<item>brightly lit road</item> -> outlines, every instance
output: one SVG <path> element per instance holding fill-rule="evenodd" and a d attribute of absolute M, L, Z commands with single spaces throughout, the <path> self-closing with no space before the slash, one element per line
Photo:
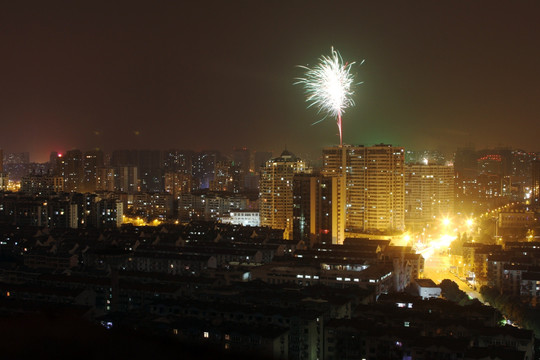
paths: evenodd
<path fill-rule="evenodd" d="M 454 281 L 462 291 L 464 291 L 471 298 L 476 298 L 482 301 L 480 293 L 471 288 L 467 282 L 457 277 L 451 270 L 450 258 L 448 254 L 448 250 L 451 244 L 457 237 L 456 235 L 459 231 L 470 230 L 474 222 L 474 219 L 468 219 L 462 224 L 452 224 L 448 218 L 444 218 L 438 230 L 426 237 L 430 240 L 417 246 L 417 252 L 421 254 L 425 258 L 424 271 L 424 277 L 432 279 L 435 283 L 439 284 L 442 280 L 447 279 Z"/>
<path fill-rule="evenodd" d="M 443 279 L 448 279 L 456 283 L 460 290 L 464 291 L 471 298 L 476 298 L 483 302 L 483 300 L 479 292 L 469 287 L 468 283 L 459 278 L 454 274 L 450 272 L 450 260 L 448 255 L 435 252 L 425 259 L 424 272 L 424 277 L 432 279 L 435 283 L 439 284 Z"/>

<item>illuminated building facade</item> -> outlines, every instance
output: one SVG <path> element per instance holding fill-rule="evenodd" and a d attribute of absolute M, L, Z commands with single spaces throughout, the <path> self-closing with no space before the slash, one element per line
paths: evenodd
<path fill-rule="evenodd" d="M 115 190 L 115 179 L 117 174 L 115 168 L 111 167 L 101 167 L 97 169 L 96 180 L 96 191 L 109 191 L 111 192 Z"/>
<path fill-rule="evenodd" d="M 232 211 L 247 210 L 253 211 L 258 207 L 258 203 L 256 199 L 251 199 L 245 196 L 238 194 L 232 194 L 220 192 L 213 192 L 202 190 L 189 194 L 180 194 L 177 196 L 178 200 L 178 217 L 180 221 L 187 222 L 193 220 L 202 220 L 215 221 L 229 216 Z"/>
<path fill-rule="evenodd" d="M 383 144 L 368 147 L 348 145 L 323 149 L 323 175 L 335 178 L 332 187 L 333 195 L 332 207 L 335 214 L 332 229 L 332 242 L 340 244 L 347 237 L 352 236 L 356 233 L 377 232 L 386 232 L 404 229 L 404 148 Z"/>
<path fill-rule="evenodd" d="M 231 211 L 229 215 L 221 218 L 222 223 L 246 226 L 250 226 L 255 227 L 260 226 L 260 219 L 258 211 L 251 211 L 247 210 L 243 211 L 240 210 L 236 211 Z"/>
<path fill-rule="evenodd" d="M 293 223 L 293 179 L 295 174 L 306 172 L 306 165 L 304 161 L 298 158 L 293 154 L 285 150 L 280 156 L 267 161 L 261 170 L 260 191 L 260 218 L 261 226 L 267 226 L 276 229 L 285 229 L 284 238 L 288 239 L 292 239 Z"/>
<path fill-rule="evenodd" d="M 164 178 L 165 192 L 172 194 L 176 200 L 180 194 L 189 194 L 192 190 L 192 177 L 190 173 L 188 174 L 181 170 L 176 171 L 172 171 L 166 172 Z"/>
<path fill-rule="evenodd" d="M 438 218 L 442 216 L 447 216 L 454 213 L 454 167 L 451 165 L 407 164 L 405 167 L 405 222 L 408 228 L 422 227 Z"/>
<path fill-rule="evenodd" d="M 118 200 L 105 199 L 101 199 L 94 202 L 92 212 L 95 218 L 90 223 L 98 228 L 120 227 L 122 223 L 123 217 L 123 203 Z"/>

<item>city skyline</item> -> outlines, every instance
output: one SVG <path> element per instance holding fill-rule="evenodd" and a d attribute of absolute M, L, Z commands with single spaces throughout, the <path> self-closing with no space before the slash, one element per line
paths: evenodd
<path fill-rule="evenodd" d="M 538 81 L 538 3 L 511 5 L 460 1 L 449 4 L 420 2 L 413 5 L 335 2 L 330 8 L 325 2 L 296 2 L 292 4 L 173 4 L 148 6 L 141 2 L 127 5 L 36 3 L 31 6 L 12 3 L 2 7 L 0 45 L 5 55 L 0 61 L 3 88 L 0 98 L 0 116 L 4 125 L 0 141 L 5 153 L 30 151 L 31 161 L 46 162 L 51 151 L 100 148 L 106 151 L 117 149 L 158 149 L 175 148 L 224 150 L 239 146 L 278 153 L 286 147 L 297 153 L 319 154 L 322 147 L 337 144 L 337 132 L 333 120 L 310 125 L 321 118 L 314 109 L 307 109 L 301 89 L 293 86 L 294 78 L 302 75 L 296 65 L 311 65 L 334 45 L 346 59 L 366 62 L 354 72 L 359 82 L 354 99 L 357 105 L 347 111 L 344 127 L 344 144 L 388 143 L 408 149 L 439 149 L 447 152 L 471 143 L 481 148 L 504 146 L 538 152 Z"/>

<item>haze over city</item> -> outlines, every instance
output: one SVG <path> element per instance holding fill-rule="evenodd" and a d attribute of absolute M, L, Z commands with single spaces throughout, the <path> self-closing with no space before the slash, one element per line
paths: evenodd
<path fill-rule="evenodd" d="M 540 2 L 464 1 L 171 1 L 22 1 L 0 4 L 0 340 L 1 358 L 139 359 L 412 360 L 447 359 L 478 360 L 540 360 L 540 67 Z"/>
<path fill-rule="evenodd" d="M 321 147 L 339 143 L 334 119 L 311 125 L 322 117 L 313 109 L 307 109 L 302 88 L 293 86 L 294 79 L 303 73 L 296 65 L 312 65 L 334 45 L 346 61 L 366 62 L 353 68 L 359 84 L 353 97 L 357 105 L 347 110 L 344 117 L 344 143 L 353 144 L 391 143 L 410 149 L 438 149 L 450 153 L 460 146 L 474 144 L 477 148 L 504 146 L 538 151 L 540 79 L 538 39 L 540 4 L 533 2 L 440 2 L 418 1 L 413 3 L 381 2 L 222 2 L 149 4 L 145 2 L 105 3 L 40 2 L 4 3 L 0 12 L 0 74 L 1 78 L 0 113 L 4 129 L 0 135 L 0 143 L 5 152 L 30 151 L 31 161 L 46 162 L 50 152 L 74 149 L 161 149 L 170 148 L 231 150 L 234 145 L 278 153 L 285 148 L 319 157 Z"/>

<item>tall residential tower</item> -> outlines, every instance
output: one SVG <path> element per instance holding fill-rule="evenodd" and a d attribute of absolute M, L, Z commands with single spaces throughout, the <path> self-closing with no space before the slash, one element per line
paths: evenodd
<path fill-rule="evenodd" d="M 263 168 L 261 168 L 260 193 L 260 222 L 261 226 L 268 226 L 275 229 L 285 229 L 284 238 L 289 239 L 292 237 L 293 225 L 293 179 L 295 174 L 301 173 L 306 171 L 306 165 L 304 161 L 298 158 L 293 154 L 285 150 L 279 157 L 268 160 Z"/>
<path fill-rule="evenodd" d="M 333 178 L 332 190 L 333 194 L 333 211 L 332 242 L 340 244 L 347 237 L 353 237 L 358 234 L 371 233 L 385 233 L 404 230 L 404 148 L 383 144 L 368 147 L 344 145 L 323 149 L 323 174 Z"/>

